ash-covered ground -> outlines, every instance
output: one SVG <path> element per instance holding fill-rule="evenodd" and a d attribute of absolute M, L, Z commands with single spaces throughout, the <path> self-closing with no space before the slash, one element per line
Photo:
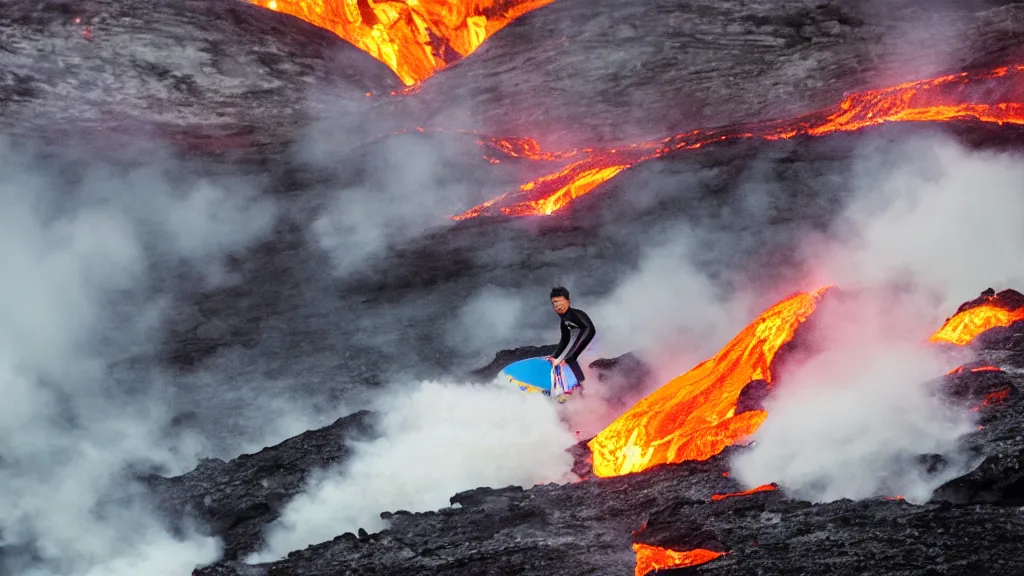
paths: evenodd
<path fill-rule="evenodd" d="M 228 0 L 147 2 L 6 2 L 0 13 L 0 361 L 0 485 L 0 561 L 6 574 L 114 576 L 200 574 L 630 574 L 634 541 L 679 549 L 706 548 L 731 553 L 694 570 L 754 573 L 972 572 L 1016 573 L 1020 329 L 986 340 L 980 350 L 934 350 L 922 340 L 983 287 L 1024 289 L 1020 129 L 972 122 L 890 125 L 818 138 L 713 145 L 639 164 L 551 218 L 451 220 L 447 218 L 552 169 L 550 163 L 496 156 L 456 129 L 535 138 L 549 146 L 598 146 L 730 123 L 791 116 L 835 103 L 848 91 L 1012 61 L 1021 51 L 1020 5 L 1014 2 L 817 4 L 776 2 L 630 5 L 561 0 L 521 18 L 412 95 L 388 96 L 401 85 L 384 65 L 333 36 L 297 20 Z M 766 307 L 792 292 L 832 283 L 869 295 L 838 321 L 819 361 L 799 356 L 765 404 L 771 416 L 751 445 L 709 459 L 608 480 L 589 478 L 579 439 L 590 437 L 648 391 L 714 353 Z M 599 325 L 585 399 L 562 408 L 486 383 L 500 366 L 558 338 L 546 291 L 560 282 Z M 710 502 L 714 493 L 733 492 L 775 481 L 780 491 Z M 973 360 L 1004 370 L 940 378 L 945 371 Z M 1004 402 L 971 412 L 986 394 L 1009 386 Z"/>

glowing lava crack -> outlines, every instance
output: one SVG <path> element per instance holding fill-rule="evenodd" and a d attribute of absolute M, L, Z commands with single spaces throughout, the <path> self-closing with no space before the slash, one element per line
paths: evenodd
<path fill-rule="evenodd" d="M 1014 65 L 981 72 L 966 72 L 852 94 L 834 107 L 791 119 L 729 128 L 690 131 L 661 140 L 641 143 L 618 149 L 577 151 L 562 156 L 585 156 L 559 170 L 522 185 L 519 189 L 475 207 L 452 218 L 457 221 L 483 215 L 525 216 L 551 214 L 625 170 L 641 162 L 664 156 L 672 152 L 699 148 L 717 142 L 755 138 L 770 140 L 788 139 L 798 136 L 816 136 L 852 131 L 886 122 L 939 121 L 966 119 L 1002 124 L 1024 124 L 1024 65 Z M 538 151 L 521 156 L 545 160 L 559 155 Z"/>

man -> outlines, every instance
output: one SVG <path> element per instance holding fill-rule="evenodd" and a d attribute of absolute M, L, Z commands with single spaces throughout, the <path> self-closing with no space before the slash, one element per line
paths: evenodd
<path fill-rule="evenodd" d="M 557 366 L 563 362 L 568 365 L 580 384 L 584 382 L 584 375 L 578 363 L 579 356 L 595 336 L 596 330 L 589 316 L 581 310 L 571 307 L 568 289 L 559 286 L 551 290 L 550 297 L 553 308 L 560 318 L 561 339 L 555 352 L 549 359 L 553 366 Z"/>

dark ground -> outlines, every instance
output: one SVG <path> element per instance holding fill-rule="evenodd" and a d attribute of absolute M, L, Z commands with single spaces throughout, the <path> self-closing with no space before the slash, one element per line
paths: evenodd
<path fill-rule="evenodd" d="M 741 141 L 673 155 L 631 169 L 557 216 L 545 219 L 481 219 L 452 225 L 444 218 L 544 172 L 547 167 L 523 160 L 490 165 L 469 136 L 427 134 L 381 139 L 380 135 L 420 125 L 535 137 L 550 146 L 607 145 L 663 136 L 691 128 L 790 116 L 836 103 L 845 92 L 1010 61 L 1021 53 L 1024 10 L 1019 2 L 659 2 L 641 4 L 587 0 L 559 0 L 503 29 L 473 55 L 428 81 L 421 92 L 404 97 L 365 97 L 400 87 L 386 66 L 330 35 L 291 18 L 230 1 L 7 0 L 0 11 L 0 130 L 13 141 L 38 144 L 57 166 L 83 160 L 129 165 L 148 162 L 153 148 L 168 147 L 188 157 L 187 170 L 202 174 L 260 174 L 283 209 L 272 236 L 231 260 L 242 281 L 211 291 L 169 274 L 157 291 L 178 298 L 156 358 L 131 358 L 118 368 L 128 382 L 136 364 L 156 363 L 173 371 L 171 410 L 212 441 L 215 457 L 184 476 L 148 479 L 163 509 L 195 515 L 228 541 L 227 560 L 197 574 L 629 574 L 633 565 L 630 533 L 647 523 L 634 539 L 683 549 L 702 546 L 734 552 L 693 571 L 764 574 L 815 573 L 847 574 L 968 573 L 1012 574 L 1023 569 L 1017 469 L 1021 466 L 1020 394 L 993 410 L 984 430 L 965 439 L 984 463 L 968 476 L 944 487 L 923 507 L 883 499 L 812 506 L 772 493 L 708 503 L 710 494 L 740 489 L 720 472 L 728 469 L 727 455 L 619 479 L 534 488 L 472 491 L 452 497 L 463 507 L 425 514 L 394 514 L 389 531 L 360 538 L 350 535 L 301 551 L 265 570 L 229 562 L 259 546 L 259 531 L 300 488 L 307 472 L 345 459 L 344 439 L 373 433 L 372 415 L 362 411 L 253 455 L 237 457 L 236 429 L 260 424 L 260 407 L 287 396 L 327 423 L 363 405 L 386 385 L 442 375 L 467 375 L 492 359 L 494 350 L 553 341 L 544 292 L 568 270 L 581 301 L 600 299 L 635 267 L 641 252 L 680 227 L 692 231 L 699 265 L 723 291 L 755 288 L 769 305 L 801 270 L 795 247 L 808 231 L 825 229 L 852 193 L 849 174 L 858 151 L 895 156 L 906 138 L 940 134 L 978 146 L 1020 149 L 1024 132 L 974 124 L 882 126 L 856 133 L 769 143 Z M 352 272 L 334 274 L 329 256 L 310 236 L 310 224 L 340 190 L 379 192 L 403 218 L 370 220 L 394 233 L 379 254 Z M 538 293 L 538 306 L 522 311 L 518 335 L 482 348 L 451 337 L 453 315 L 469 295 L 495 285 L 516 293 Z M 964 375 L 975 401 L 1002 377 L 1020 389 L 1021 335 L 1010 334 L 979 354 L 1008 373 Z M 381 175 L 406 170 L 411 157 L 426 158 L 428 185 L 389 181 Z M 428 200 L 404 210 L 410 190 Z"/>
<path fill-rule="evenodd" d="M 882 497 L 860 501 L 841 500 L 821 505 L 787 498 L 781 490 L 713 501 L 710 495 L 739 492 L 744 488 L 726 475 L 730 458 L 745 448 L 732 448 L 706 461 L 663 466 L 626 477 L 599 480 L 585 475 L 581 482 L 530 488 L 478 489 L 451 496 L 452 508 L 427 513 L 383 512 L 390 528 L 376 534 L 342 534 L 330 542 L 311 546 L 277 562 L 254 566 L 224 562 L 196 571 L 197 576 L 231 575 L 436 574 L 526 575 L 629 574 L 635 562 L 631 541 L 684 551 L 699 548 L 731 552 L 705 565 L 677 573 L 768 574 L 861 574 L 867 564 L 875 574 L 972 573 L 1017 574 L 1024 570 L 1020 541 L 1024 526 L 1016 514 L 1022 500 L 1019 471 L 1024 453 L 1020 434 L 1024 405 L 1021 389 L 1021 349 L 1001 350 L 1024 338 L 1024 322 L 991 336 L 985 349 L 977 349 L 977 364 L 998 363 L 1006 372 L 969 372 L 937 379 L 933 385 L 951 402 L 965 409 L 978 405 L 989 393 L 1009 388 L 1005 401 L 981 408 L 978 421 L 984 428 L 961 439 L 977 466 L 971 473 L 941 485 L 929 502 L 918 505 Z M 295 491 L 294 474 L 307 471 L 321 455 L 323 437 L 334 439 L 365 421 L 365 415 L 358 414 L 237 461 L 207 465 L 182 477 L 161 481 L 154 487 L 163 500 L 214 522 L 227 541 L 228 559 L 259 548 L 253 517 L 264 523 L 276 518 L 275 507 Z M 936 474 L 946 465 L 941 457 L 922 455 L 915 465 Z M 285 471 L 273 467 L 284 455 L 297 461 Z M 198 503 L 212 495 L 215 502 L 244 504 L 203 506 Z M 278 490 L 272 500 L 263 487 L 267 482 Z M 211 471 L 223 471 L 222 480 L 211 482 Z M 244 484 L 225 482 L 228 477 L 246 477 Z"/>

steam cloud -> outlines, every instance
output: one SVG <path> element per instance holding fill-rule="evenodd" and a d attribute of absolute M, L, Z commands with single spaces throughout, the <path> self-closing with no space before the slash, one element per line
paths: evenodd
<path fill-rule="evenodd" d="M 327 472 L 312 482 L 309 490 L 294 499 L 266 535 L 267 550 L 248 559 L 257 563 L 281 557 L 293 550 L 363 528 L 373 533 L 386 527 L 378 515 L 385 510 L 428 511 L 446 506 L 453 493 L 478 487 L 531 486 L 538 483 L 567 480 L 573 459 L 565 450 L 576 441 L 559 421 L 554 405 L 546 398 L 492 385 L 469 385 L 426 381 L 410 392 L 396 392 L 396 397 L 382 399 L 382 438 L 368 443 L 354 445 L 355 455 L 339 470 Z"/>
<path fill-rule="evenodd" d="M 479 152 L 472 153 L 464 146 L 421 135 L 391 137 L 365 151 L 365 165 L 360 168 L 365 177 L 359 182 L 332 192 L 324 208 L 313 223 L 311 233 L 317 244 L 329 254 L 337 275 L 345 276 L 361 269 L 396 244 L 414 238 L 429 228 L 450 225 L 449 216 L 460 212 L 480 198 L 484 191 L 465 179 L 465 173 L 471 169 L 469 165 L 455 166 L 458 158 L 479 158 Z M 304 160 L 315 167 L 325 160 L 309 152 Z M 310 141 L 303 150 L 316 149 L 316 145 Z"/>
<path fill-rule="evenodd" d="M 827 302 L 814 321 L 821 351 L 804 364 L 783 374 L 777 389 L 764 405 L 770 416 L 753 436 L 754 447 L 734 458 L 734 477 L 750 486 L 774 482 L 793 496 L 813 501 L 829 501 L 841 498 L 857 499 L 880 495 L 901 495 L 913 503 L 927 500 L 936 486 L 964 472 L 965 458 L 957 451 L 957 439 L 974 428 L 969 413 L 946 403 L 940 396 L 935 379 L 951 367 L 951 358 L 926 344 L 928 318 L 907 298 L 872 292 L 840 303 Z M 925 454 L 941 454 L 950 464 L 938 474 L 928 474 L 917 458 Z"/>
<path fill-rule="evenodd" d="M 785 383 L 767 403 L 769 418 L 753 436 L 755 447 L 735 459 L 736 478 L 751 486 L 776 480 L 786 491 L 811 500 L 864 497 L 881 494 L 900 494 L 912 501 L 926 500 L 937 485 L 964 471 L 965 456 L 958 451 L 956 439 L 973 428 L 962 408 L 949 408 L 938 397 L 932 381 L 964 358 L 943 356 L 924 341 L 961 302 L 975 297 L 982 288 L 1020 286 L 1023 275 L 1019 262 L 1007 256 L 1024 248 L 1024 224 L 1018 216 L 1024 209 L 1024 172 L 1018 155 L 967 150 L 949 140 L 929 138 L 866 150 L 854 170 L 856 194 L 829 238 L 817 238 L 807 257 L 818 268 L 815 285 L 830 282 L 863 295 L 839 306 L 824 319 L 824 353 L 785 376 Z M 943 455 L 950 465 L 940 474 L 925 474 L 914 457 L 931 453 Z"/>
<path fill-rule="evenodd" d="M 522 297 L 514 292 L 490 286 L 484 288 L 472 295 L 460 309 L 446 334 L 450 345 L 458 349 L 468 349 L 476 353 L 480 363 L 486 363 L 495 350 L 512 346 L 535 344 L 539 341 L 549 340 L 554 331 L 549 331 L 546 338 L 522 322 L 527 304 Z M 534 336 L 536 340 L 531 340 L 529 336 Z"/>
<path fill-rule="evenodd" d="M 1024 265 L 1011 256 L 1024 248 L 1024 222 L 1018 217 L 1024 209 L 1024 168 L 1019 154 L 968 150 L 948 139 L 927 138 L 865 151 L 853 174 L 858 185 L 844 218 L 835 226 L 835 240 L 813 244 L 807 260 L 823 268 L 827 277 L 845 287 L 872 286 L 899 283 L 917 292 L 943 313 L 950 314 L 962 302 L 975 297 L 980 292 L 979 281 L 1000 289 L 1024 284 Z"/>
<path fill-rule="evenodd" d="M 692 253 L 695 242 L 692 233 L 680 229 L 642 254 L 637 268 L 617 285 L 610 295 L 600 300 L 594 308 L 594 317 L 601 320 L 602 355 L 610 357 L 629 352 L 637 352 L 660 365 L 671 362 L 674 368 L 699 361 L 703 355 L 713 351 L 704 344 L 710 337 L 722 336 L 735 325 L 735 319 L 730 312 L 730 303 L 723 298 L 707 274 L 694 263 Z"/>
<path fill-rule="evenodd" d="M 181 175 L 188 171 L 171 161 L 139 170 L 122 170 L 96 164 L 39 158 L 0 140 L 0 267 L 4 272 L 0 287 L 0 468 L 0 541 L 6 570 L 30 576 L 81 574 L 92 576 L 180 575 L 218 556 L 219 542 L 189 532 L 173 534 L 132 495 L 131 471 L 156 469 L 173 473 L 184 472 L 203 449 L 203 439 L 185 432 L 168 433 L 171 414 L 164 402 L 166 390 L 152 387 L 152 382 L 166 382 L 157 367 L 115 373 L 112 362 L 126 358 L 141 359 L 152 353 L 167 299 L 158 285 L 157 266 L 187 264 L 211 285 L 231 281 L 219 263 L 222 255 L 241 249 L 267 232 L 277 209 L 272 203 L 256 200 L 245 182 L 235 181 L 233 187 Z"/>

